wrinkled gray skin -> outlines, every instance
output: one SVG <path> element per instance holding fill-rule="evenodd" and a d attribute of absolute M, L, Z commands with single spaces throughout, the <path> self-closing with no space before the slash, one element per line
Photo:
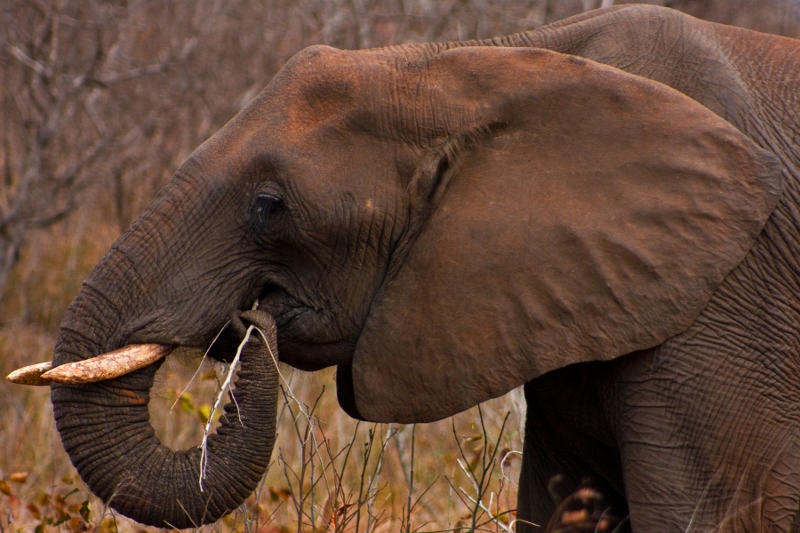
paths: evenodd
<path fill-rule="evenodd" d="M 799 288 L 800 261 L 800 46 L 796 41 L 704 23 L 660 8 L 619 8 L 584 14 L 555 25 L 509 38 L 509 44 L 537 46 L 584 57 L 669 85 L 705 105 L 780 159 L 783 179 L 783 197 L 750 253 L 719 287 L 704 311 L 687 331 L 650 350 L 604 364 L 588 364 L 557 371 L 525 386 L 529 410 L 520 498 L 527 515 L 541 520 L 552 508 L 536 494 L 546 476 L 565 470 L 573 480 L 589 472 L 607 479 L 628 501 L 633 531 L 800 531 L 800 383 Z"/>
<path fill-rule="evenodd" d="M 638 6 L 596 11 L 523 34 L 481 42 L 421 45 L 360 54 L 317 48 L 298 54 L 247 109 L 196 151 L 136 223 L 118 241 L 86 281 L 63 321 L 54 364 L 93 356 L 127 344 L 150 342 L 206 348 L 233 311 L 249 309 L 255 300 L 276 319 L 281 360 L 307 371 L 338 364 L 339 401 L 351 415 L 378 420 L 423 421 L 441 418 L 527 381 L 528 416 L 517 518 L 546 525 L 555 508 L 546 486 L 552 476 L 563 475 L 562 492 L 571 493 L 587 475 L 596 479 L 611 500 L 628 503 L 632 531 L 793 531 L 800 527 L 800 355 L 799 244 L 800 45 L 795 41 L 702 22 L 666 9 Z M 391 325 L 416 313 L 389 289 L 392 281 L 404 279 L 403 264 L 413 264 L 426 230 L 445 216 L 442 206 L 458 195 L 459 178 L 444 178 L 482 166 L 463 155 L 514 120 L 512 115 L 467 127 L 457 140 L 441 140 L 451 132 L 430 115 L 458 116 L 446 102 L 468 102 L 460 107 L 480 115 L 485 108 L 468 96 L 491 90 L 493 80 L 524 75 L 492 67 L 506 56 L 453 56 L 452 49 L 477 46 L 543 48 L 596 61 L 677 89 L 730 123 L 764 151 L 737 139 L 746 158 L 780 162 L 782 196 L 774 211 L 767 185 L 754 212 L 773 212 L 766 223 L 755 215 L 741 240 L 741 254 L 709 278 L 707 293 L 672 317 L 664 310 L 664 329 L 652 318 L 623 328 L 620 353 L 588 354 L 569 348 L 547 360 L 520 349 L 522 370 L 491 377 L 491 369 L 506 362 L 448 364 L 429 358 L 422 338 L 403 353 L 408 367 L 391 367 Z M 244 499 L 252 488 L 243 472 L 256 473 L 266 465 L 249 464 L 252 442 L 274 413 L 268 409 L 238 434 L 221 435 L 220 472 L 213 490 L 231 497 L 208 514 L 203 506 L 209 495 L 196 492 L 197 458 L 160 450 L 155 464 L 141 445 L 154 446 L 145 407 L 155 366 L 97 386 L 53 386 L 53 404 L 62 440 L 79 472 L 95 492 L 140 522 L 186 526 L 215 519 Z M 620 106 L 643 97 L 636 80 L 595 66 L 553 54 L 531 53 L 523 57 L 555 65 L 553 72 L 589 71 L 606 86 L 634 86 L 630 93 L 608 100 Z M 414 91 L 402 76 L 388 75 L 394 86 L 371 73 L 373 65 L 424 73 L 436 82 L 416 85 L 417 91 L 462 90 L 443 104 L 408 105 Z M 461 337 L 512 323 L 499 303 L 474 322 L 434 324 L 460 348 Z M 264 352 L 255 347 L 242 369 L 252 388 L 276 386 L 263 364 Z M 425 375 L 453 376 L 442 388 L 402 378 L 419 358 Z M 680 108 L 683 99 L 660 86 L 641 82 L 667 110 Z M 131 497 L 114 472 L 143 472 Z M 384 403 L 368 384 L 386 377 L 393 404 Z M 173 510 L 156 513 L 152 505 L 184 494 L 194 501 L 163 504 Z M 460 67 L 435 74 L 438 55 Z M 396 102 L 401 118 L 373 111 Z M 587 145 L 575 128 L 574 155 Z M 376 86 L 368 99 L 362 91 L 365 79 Z M 217 358 L 231 358 L 230 348 L 217 350 Z M 668 145 L 681 130 L 658 138 Z M 441 353 L 459 360 L 457 348 Z M 676 120 L 696 120 L 694 110 Z M 181 505 L 196 510 L 182 517 Z M 637 338 L 637 327 L 652 332 Z M 471 293 L 480 301 L 480 284 Z M 469 380 L 457 373 L 473 370 Z"/>

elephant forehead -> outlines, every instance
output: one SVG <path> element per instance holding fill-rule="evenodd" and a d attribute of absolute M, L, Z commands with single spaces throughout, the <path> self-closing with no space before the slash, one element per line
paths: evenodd
<path fill-rule="evenodd" d="M 374 59 L 368 54 L 339 50 L 325 46 L 312 46 L 298 53 L 287 63 L 256 99 L 251 102 L 240 114 L 242 122 L 260 124 L 267 122 L 282 129 L 281 133 L 290 136 L 312 130 L 341 116 L 353 107 L 365 105 L 364 99 L 374 88 L 375 78 L 365 80 L 365 74 L 372 69 L 366 63 L 374 63 Z M 372 81 L 371 87 L 365 81 Z"/>
<path fill-rule="evenodd" d="M 202 160 L 205 171 L 226 170 L 221 166 L 238 167 L 266 154 L 279 154 L 289 159 L 306 158 L 306 162 L 322 160 L 335 149 L 343 149 L 351 140 L 343 132 L 358 132 L 357 124 L 351 124 L 349 118 L 363 112 L 370 113 L 372 98 L 363 81 L 364 68 L 351 57 L 355 54 L 322 47 L 314 47 L 324 49 L 305 62 L 294 58 L 260 94 L 226 125 L 192 154 Z M 334 58 L 330 61 L 319 59 L 321 55 Z M 310 55 L 313 51 L 300 52 L 299 56 Z"/>

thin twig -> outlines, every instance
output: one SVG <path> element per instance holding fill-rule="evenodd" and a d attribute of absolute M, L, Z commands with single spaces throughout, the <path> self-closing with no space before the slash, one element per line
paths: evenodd
<path fill-rule="evenodd" d="M 405 529 L 406 533 L 410 533 L 411 529 L 410 520 L 411 522 L 412 502 L 413 486 L 414 470 L 415 448 L 415 438 L 416 424 L 412 424 L 411 443 L 411 451 L 409 471 L 409 487 L 406 512 L 406 520 Z"/>
<path fill-rule="evenodd" d="M 201 450 L 200 469 L 199 483 L 201 492 L 204 492 L 203 483 L 206 474 L 207 458 L 207 441 L 215 413 L 216 413 L 221 403 L 225 391 L 229 389 L 233 376 L 235 368 L 238 363 L 244 347 L 249 340 L 252 332 L 253 331 L 259 329 L 250 324 L 245 334 L 244 338 L 238 347 L 234 358 L 230 365 L 226 378 L 218 394 L 213 407 L 210 413 L 204 429 L 204 435 L 200 446 Z"/>

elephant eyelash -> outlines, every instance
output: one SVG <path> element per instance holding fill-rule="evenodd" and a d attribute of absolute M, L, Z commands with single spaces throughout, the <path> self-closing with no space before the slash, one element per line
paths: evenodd
<path fill-rule="evenodd" d="M 259 229 L 263 228 L 270 216 L 279 212 L 283 209 L 284 205 L 282 200 L 276 196 L 265 194 L 259 194 L 256 198 L 251 214 L 251 223 L 254 228 Z"/>

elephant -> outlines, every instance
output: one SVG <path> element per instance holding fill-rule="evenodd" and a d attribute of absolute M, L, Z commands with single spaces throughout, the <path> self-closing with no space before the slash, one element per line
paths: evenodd
<path fill-rule="evenodd" d="M 137 343 L 212 349 L 212 356 L 230 361 L 246 327 L 275 328 L 281 361 L 308 372 L 336 365 L 338 403 L 350 416 L 368 421 L 408 423 L 437 421 L 523 385 L 528 406 L 518 502 L 518 531 L 535 530 L 557 511 L 547 485 L 557 475 L 569 493 L 591 476 L 606 497 L 627 506 L 631 531 L 800 531 L 800 65 L 800 42 L 702 21 L 666 8 L 628 4 L 594 11 L 527 32 L 483 41 L 417 44 L 357 51 L 314 46 L 297 53 L 253 101 L 193 153 L 145 211 L 92 271 L 64 316 L 52 363 L 55 368 Z M 104 382 L 51 385 L 53 410 L 64 447 L 91 490 L 125 514 L 142 523 L 186 527 L 217 519 L 245 499 L 266 467 L 274 435 L 274 395 L 276 382 L 268 367 L 267 345 L 255 338 L 243 352 L 238 402 L 248 423 L 215 436 L 214 465 L 205 491 L 198 491 L 199 453 L 167 451 L 152 434 L 146 407 L 156 363 Z M 213 342 L 226 323 L 227 341 Z"/>

